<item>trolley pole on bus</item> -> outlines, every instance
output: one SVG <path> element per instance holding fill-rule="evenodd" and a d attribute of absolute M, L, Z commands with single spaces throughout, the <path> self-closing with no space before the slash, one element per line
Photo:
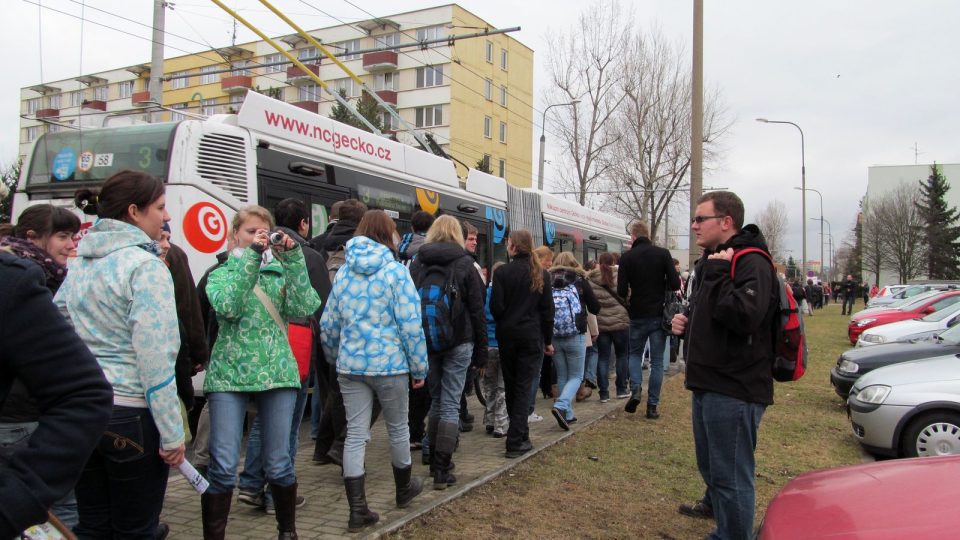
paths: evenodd
<path fill-rule="evenodd" d="M 541 125 L 542 130 L 540 140 L 539 168 L 538 175 L 538 190 L 543 191 L 544 175 L 545 151 L 545 120 L 547 112 L 550 108 L 560 106 L 575 106 L 580 102 L 579 98 L 567 103 L 561 103 L 548 105 L 543 111 Z"/>

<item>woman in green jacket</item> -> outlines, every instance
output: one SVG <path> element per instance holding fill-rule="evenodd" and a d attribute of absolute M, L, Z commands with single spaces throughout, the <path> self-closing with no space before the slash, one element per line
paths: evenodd
<path fill-rule="evenodd" d="M 219 331 L 205 379 L 204 391 L 209 403 L 211 428 L 210 439 L 209 490 L 201 497 L 204 537 L 223 539 L 236 479 L 244 419 L 248 402 L 252 399 L 256 404 L 261 423 L 264 467 L 274 500 L 280 539 L 296 539 L 295 508 L 297 485 L 289 453 L 289 432 L 300 382 L 297 365 L 286 336 L 288 318 L 310 316 L 320 308 L 320 299 L 310 283 L 301 249 L 298 244 L 284 234 L 277 244 L 270 241 L 273 219 L 268 210 L 258 206 L 248 206 L 239 210 L 234 218 L 232 230 L 236 247 L 226 262 L 210 274 L 206 291 L 219 323 Z"/>

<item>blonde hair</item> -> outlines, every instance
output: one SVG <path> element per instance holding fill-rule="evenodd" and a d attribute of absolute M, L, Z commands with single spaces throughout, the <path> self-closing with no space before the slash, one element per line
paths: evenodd
<path fill-rule="evenodd" d="M 448 215 L 442 215 L 435 220 L 428 230 L 426 236 L 426 243 L 448 242 L 458 244 L 461 248 L 465 245 L 464 241 L 463 228 L 458 220 L 452 216 Z"/>
<path fill-rule="evenodd" d="M 580 273 L 583 273 L 583 268 L 572 252 L 560 252 L 554 259 L 554 265 L 572 268 Z"/>
<path fill-rule="evenodd" d="M 246 221 L 252 217 L 258 218 L 267 223 L 270 230 L 275 226 L 274 218 L 271 213 L 264 207 L 257 205 L 249 205 L 239 209 L 235 215 L 232 222 L 232 231 L 237 232 Z"/>
<path fill-rule="evenodd" d="M 552 250 L 547 246 L 542 245 L 532 250 L 532 252 L 535 257 L 539 259 L 549 257 L 552 262 L 554 254 Z"/>

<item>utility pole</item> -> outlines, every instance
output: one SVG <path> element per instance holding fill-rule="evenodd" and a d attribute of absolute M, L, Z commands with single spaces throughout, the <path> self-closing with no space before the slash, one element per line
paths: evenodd
<path fill-rule="evenodd" d="M 165 20 L 165 9 L 167 6 L 166 0 L 154 0 L 152 43 L 151 74 L 148 88 L 150 95 L 150 100 L 159 104 L 163 104 L 162 95 L 162 78 L 164 74 L 164 52 Z M 148 121 L 160 120 L 154 117 L 160 112 L 153 112 L 148 115 Z"/>
<path fill-rule="evenodd" d="M 690 197 L 690 220 L 696 215 L 697 202 L 702 192 L 703 126 L 703 0 L 694 0 L 693 17 L 693 43 L 691 129 L 691 174 Z M 695 234 L 691 228 L 689 232 L 689 268 L 693 268 L 698 256 Z"/>

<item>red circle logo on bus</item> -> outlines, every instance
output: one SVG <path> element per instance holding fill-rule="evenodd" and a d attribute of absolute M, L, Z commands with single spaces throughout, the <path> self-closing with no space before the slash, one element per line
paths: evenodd
<path fill-rule="evenodd" d="M 228 227 L 225 215 L 218 207 L 208 202 L 200 202 L 190 207 L 184 215 L 182 230 L 189 244 L 202 253 L 215 253 L 221 248 L 226 240 Z"/>

